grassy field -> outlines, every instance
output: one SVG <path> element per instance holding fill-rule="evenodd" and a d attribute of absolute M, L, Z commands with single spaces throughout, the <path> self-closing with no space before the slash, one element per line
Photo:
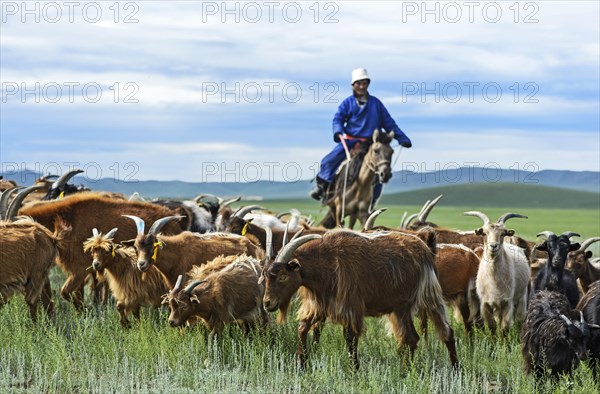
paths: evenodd
<path fill-rule="evenodd" d="M 359 343 L 360 371 L 356 373 L 350 369 L 341 328 L 333 325 L 326 325 L 320 345 L 310 347 L 308 371 L 300 371 L 294 359 L 297 323 L 293 317 L 284 325 L 274 325 L 246 339 L 237 327 L 229 327 L 218 339 L 210 339 L 203 326 L 180 330 L 167 326 L 167 311 L 146 309 L 130 329 L 120 328 L 115 305 L 95 306 L 89 304 L 85 312 L 78 313 L 56 294 L 65 277 L 55 267 L 52 272 L 52 282 L 57 304 L 57 314 L 51 321 L 44 316 L 36 323 L 31 322 L 23 298 L 14 296 L 0 311 L 0 393 L 55 393 L 158 392 L 181 393 L 191 392 L 348 393 L 527 393 L 535 391 L 553 393 L 594 393 L 600 390 L 586 364 L 579 368 L 571 378 L 565 378 L 556 383 L 544 382 L 537 385 L 533 378 L 523 374 L 517 326 L 503 340 L 478 330 L 470 340 L 459 323 L 453 320 L 461 369 L 452 371 L 446 349 L 430 328 L 427 340 L 422 337 L 415 358 L 409 361 L 397 353 L 395 340 L 387 334 L 384 319 L 368 318 L 366 331 Z M 530 216 L 528 220 L 513 219 L 507 223 L 522 236 L 533 240 L 537 232 L 547 230 L 558 232 L 569 230 L 579 231 L 585 237 L 600 235 L 600 218 L 598 210 L 519 209 L 491 208 L 482 210 L 494 220 L 509 210 Z M 445 226 L 462 229 L 472 229 L 480 225 L 480 219 L 462 216 L 463 211 L 472 208 L 446 207 L 441 204 L 430 214 L 430 220 Z M 262 201 L 265 207 L 278 211 L 299 208 L 304 214 L 323 215 L 316 203 L 304 201 Z M 386 205 L 390 209 L 380 217 L 379 224 L 397 226 L 403 211 L 416 212 L 421 207 Z"/>

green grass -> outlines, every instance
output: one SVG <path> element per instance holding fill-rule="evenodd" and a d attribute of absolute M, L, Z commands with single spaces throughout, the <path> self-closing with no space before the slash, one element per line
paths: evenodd
<path fill-rule="evenodd" d="M 309 366 L 305 373 L 299 370 L 294 357 L 297 340 L 295 315 L 284 325 L 273 325 L 247 339 L 237 327 L 230 327 L 214 342 L 202 326 L 181 330 L 168 327 L 166 310 L 144 310 L 139 321 L 135 321 L 130 329 L 121 329 L 114 305 L 96 306 L 88 304 L 85 312 L 79 313 L 57 295 L 65 276 L 54 267 L 51 280 L 57 306 L 54 319 L 40 318 L 36 323 L 32 322 L 22 296 L 13 297 L 0 311 L 0 393 L 59 393 L 154 392 L 185 393 L 189 392 L 358 393 L 534 393 L 537 385 L 532 377 L 523 374 L 518 327 L 513 327 L 505 340 L 477 330 L 470 341 L 460 324 L 453 320 L 461 369 L 457 372 L 450 367 L 447 351 L 430 326 L 427 340 L 422 338 L 414 358 L 407 362 L 396 350 L 396 341 L 388 336 L 383 319 L 368 318 L 365 332 L 359 343 L 360 371 L 356 373 L 350 370 L 341 327 L 329 324 L 325 327 L 320 345 L 310 347 Z M 533 240 L 537 232 L 547 230 L 558 232 L 569 230 L 580 231 L 584 237 L 600 235 L 600 219 L 598 210 L 572 210 L 524 208 L 480 208 L 494 220 L 508 210 L 528 215 L 529 219 L 512 219 L 508 223 L 520 235 Z M 600 391 L 585 363 L 569 378 L 540 384 L 537 388 L 543 393 L 591 393 Z M 440 203 L 429 218 L 436 223 L 452 228 L 472 229 L 480 225 L 480 219 L 461 216 L 463 211 L 476 208 L 447 207 Z M 317 204 L 306 200 L 291 201 L 263 201 L 263 205 L 278 212 L 298 207 L 305 214 L 322 215 Z M 377 220 L 382 225 L 397 226 L 403 211 L 416 212 L 421 206 L 385 205 L 390 209 Z"/>

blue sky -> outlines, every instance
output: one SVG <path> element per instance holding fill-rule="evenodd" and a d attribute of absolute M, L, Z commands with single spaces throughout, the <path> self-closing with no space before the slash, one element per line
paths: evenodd
<path fill-rule="evenodd" d="M 372 78 L 370 92 L 382 100 L 399 125 L 413 141 L 413 148 L 400 150 L 395 169 L 416 168 L 425 171 L 458 165 L 493 165 L 530 170 L 555 169 L 600 171 L 600 52 L 599 3 L 594 1 L 568 2 L 390 2 L 229 2 L 225 9 L 222 2 L 135 2 L 80 2 L 71 10 L 62 2 L 29 2 L 25 11 L 21 2 L 2 2 L 0 78 L 2 82 L 0 152 L 3 173 L 28 168 L 44 170 L 77 166 L 85 169 L 87 178 L 115 177 L 121 180 L 248 181 L 259 179 L 294 180 L 311 178 L 321 157 L 332 148 L 331 121 L 339 102 L 350 94 L 350 70 L 366 66 Z"/>

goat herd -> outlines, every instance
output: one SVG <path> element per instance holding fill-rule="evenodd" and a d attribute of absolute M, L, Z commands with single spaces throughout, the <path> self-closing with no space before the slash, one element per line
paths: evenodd
<path fill-rule="evenodd" d="M 77 172 L 71 172 L 55 181 L 44 178 L 26 189 L 0 180 L 0 305 L 16 293 L 23 293 L 34 321 L 39 300 L 50 316 L 54 309 L 48 273 L 54 262 L 67 276 L 60 295 L 82 310 L 85 282 L 91 282 L 94 301 L 105 302 L 109 287 L 123 326 L 129 326 L 129 315 L 139 316 L 140 306 L 168 304 L 170 326 L 202 323 L 215 335 L 228 323 L 238 323 L 245 332 L 268 325 L 271 312 L 279 310 L 278 321 L 284 321 L 294 294 L 299 293 L 299 343 L 297 353 L 302 368 L 307 364 L 307 334 L 312 330 L 316 342 L 325 320 L 342 325 L 353 368 L 359 368 L 358 341 L 364 329 L 364 317 L 387 315 L 394 337 L 413 354 L 420 339 L 412 320 L 418 315 L 424 327 L 431 318 L 437 333 L 448 349 L 451 365 L 459 367 L 454 336 L 445 308 L 451 306 L 470 334 L 474 325 L 487 326 L 493 335 L 498 326 L 502 335 L 515 323 L 520 322 L 525 371 L 538 377 L 568 374 L 588 355 L 595 374 L 600 348 L 600 264 L 586 249 L 600 238 L 592 238 L 580 243 L 572 241 L 573 231 L 558 235 L 546 230 L 539 233 L 545 240 L 537 245 L 519 237 L 506 227 L 507 220 L 527 217 L 508 212 L 493 223 L 482 211 L 464 212 L 482 220 L 482 226 L 474 232 L 458 232 L 427 222 L 427 216 L 442 196 L 426 203 L 420 213 L 403 220 L 399 228 L 375 227 L 374 220 L 383 210 L 375 211 L 360 231 L 318 228 L 296 211 L 275 216 L 250 205 L 234 211 L 230 202 L 210 195 L 201 195 L 190 201 L 145 201 L 113 193 L 81 191 L 66 182 Z"/>

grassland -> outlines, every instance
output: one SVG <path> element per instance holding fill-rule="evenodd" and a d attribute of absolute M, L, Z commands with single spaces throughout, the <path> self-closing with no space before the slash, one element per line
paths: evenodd
<path fill-rule="evenodd" d="M 459 322 L 453 321 L 461 367 L 458 372 L 451 369 L 446 349 L 430 328 L 427 341 L 422 338 L 414 358 L 410 362 L 396 352 L 396 341 L 387 335 L 384 319 L 368 318 L 366 331 L 359 343 L 361 371 L 350 370 L 341 327 L 327 324 L 319 346 L 311 346 L 308 371 L 300 371 L 294 359 L 297 323 L 293 317 L 285 325 L 274 325 L 246 339 L 237 327 L 229 327 L 218 339 L 211 339 L 202 326 L 181 330 L 168 327 L 166 310 L 144 310 L 140 319 L 129 329 L 120 328 L 114 304 L 95 306 L 88 304 L 85 312 L 79 313 L 56 295 L 65 277 L 56 267 L 52 272 L 52 282 L 58 311 L 53 319 L 42 318 L 35 323 L 30 320 L 22 296 L 14 297 L 0 311 L 0 393 L 97 393 L 118 392 L 135 393 L 158 392 L 181 393 L 193 392 L 344 393 L 529 393 L 534 391 L 553 393 L 592 393 L 600 391 L 586 363 L 570 378 L 537 384 L 534 379 L 523 374 L 517 326 L 513 328 L 507 338 L 501 339 L 479 330 L 469 340 Z M 600 214 L 598 210 L 503 207 L 494 208 L 446 206 L 442 203 L 430 214 L 430 220 L 448 227 L 470 230 L 480 225 L 479 219 L 461 215 L 467 209 L 481 209 L 493 219 L 510 210 L 527 215 L 529 219 L 512 219 L 509 223 L 519 234 L 531 240 L 541 230 L 559 232 L 570 230 L 578 231 L 585 237 L 600 235 Z M 315 203 L 307 200 L 261 201 L 265 207 L 278 211 L 298 208 L 304 213 L 319 217 L 324 213 Z M 378 223 L 396 227 L 403 211 L 416 212 L 421 206 L 384 204 L 390 209 L 380 217 Z"/>

